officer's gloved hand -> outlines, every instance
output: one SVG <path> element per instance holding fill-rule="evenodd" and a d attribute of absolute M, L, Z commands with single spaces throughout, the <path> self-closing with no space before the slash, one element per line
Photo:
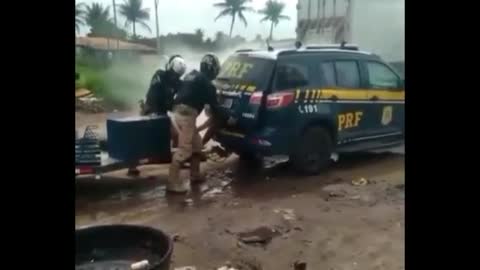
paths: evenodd
<path fill-rule="evenodd" d="M 234 118 L 230 116 L 227 121 L 228 126 L 229 125 L 233 125 L 236 124 L 237 120 Z"/>

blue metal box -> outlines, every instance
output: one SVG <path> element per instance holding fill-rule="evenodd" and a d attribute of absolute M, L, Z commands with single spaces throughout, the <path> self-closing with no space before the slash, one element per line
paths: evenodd
<path fill-rule="evenodd" d="M 118 160 L 135 162 L 141 159 L 149 158 L 162 159 L 169 159 L 171 154 L 170 141 L 170 120 L 168 116 L 134 116 L 136 117 L 118 118 L 112 118 L 107 120 L 107 138 L 108 152 L 110 157 Z"/>

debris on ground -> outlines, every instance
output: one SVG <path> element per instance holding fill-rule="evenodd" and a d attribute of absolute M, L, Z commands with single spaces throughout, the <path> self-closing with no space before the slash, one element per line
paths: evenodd
<path fill-rule="evenodd" d="M 267 245 L 274 237 L 279 235 L 279 232 L 277 230 L 270 228 L 266 226 L 262 226 L 260 227 L 250 231 L 238 233 L 237 235 L 240 241 L 246 244 L 256 244 Z"/>
<path fill-rule="evenodd" d="M 223 190 L 220 188 L 213 188 L 209 190 L 203 194 L 202 195 L 202 199 L 215 197 L 215 196 L 223 193 Z"/>
<path fill-rule="evenodd" d="M 258 260 L 254 258 L 249 258 L 247 259 L 243 258 L 239 258 L 241 259 L 236 259 L 231 262 L 224 263 L 226 264 L 216 269 L 219 270 L 261 270 L 263 269 L 261 265 L 258 261 Z"/>
<path fill-rule="evenodd" d="M 296 261 L 296 263 L 295 261 L 293 265 L 294 269 L 295 270 L 305 270 L 307 269 L 307 265 L 306 262 Z"/>
<path fill-rule="evenodd" d="M 76 98 L 80 98 L 85 97 L 92 96 L 92 92 L 89 90 L 85 88 L 80 88 L 75 90 L 75 96 Z"/>
<path fill-rule="evenodd" d="M 198 269 L 194 266 L 185 266 L 183 267 L 177 267 L 173 269 L 175 270 L 194 270 Z"/>
<path fill-rule="evenodd" d="M 344 193 L 337 191 L 331 191 L 333 192 L 329 192 L 328 196 L 334 198 L 344 197 L 345 195 Z"/>
<path fill-rule="evenodd" d="M 229 177 L 233 177 L 233 175 L 234 175 L 232 170 L 228 169 L 224 171 L 225 175 L 225 176 Z"/>
<path fill-rule="evenodd" d="M 175 242 L 182 242 L 185 238 L 185 237 L 179 234 L 175 234 L 172 236 L 172 240 Z"/>
<path fill-rule="evenodd" d="M 352 185 L 357 186 L 364 186 L 368 184 L 369 184 L 369 180 L 368 180 L 365 178 L 362 178 L 358 179 L 352 180 Z"/>
<path fill-rule="evenodd" d="M 282 216 L 285 220 L 289 221 L 294 220 L 296 220 L 296 217 L 293 209 L 275 209 L 273 212 L 277 214 L 282 214 Z"/>
<path fill-rule="evenodd" d="M 140 270 L 149 269 L 150 267 L 149 261 L 147 260 L 144 260 L 131 264 L 130 269 L 133 270 Z"/>
<path fill-rule="evenodd" d="M 185 206 L 192 206 L 194 202 L 193 199 L 188 198 L 189 199 L 185 199 L 183 202 Z"/>

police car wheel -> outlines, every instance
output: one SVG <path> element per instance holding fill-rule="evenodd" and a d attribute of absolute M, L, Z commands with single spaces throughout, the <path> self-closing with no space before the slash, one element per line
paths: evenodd
<path fill-rule="evenodd" d="M 242 164 L 247 165 L 253 166 L 257 166 L 261 164 L 261 159 L 257 157 L 254 153 L 239 153 L 239 159 Z"/>
<path fill-rule="evenodd" d="M 330 162 L 330 158 L 332 150 L 332 140 L 328 131 L 323 128 L 318 127 L 314 127 L 306 130 L 300 140 L 298 146 L 295 151 L 291 156 L 292 166 L 298 171 L 303 174 L 310 175 L 318 174 L 320 171 L 328 166 Z"/>

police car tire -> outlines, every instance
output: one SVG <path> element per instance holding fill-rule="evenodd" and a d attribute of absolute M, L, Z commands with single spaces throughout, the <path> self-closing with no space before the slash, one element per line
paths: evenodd
<path fill-rule="evenodd" d="M 239 153 L 239 159 L 242 164 L 252 166 L 257 166 L 261 164 L 261 159 L 260 159 L 254 155 L 256 154 L 245 152 L 247 153 Z"/>
<path fill-rule="evenodd" d="M 329 132 L 325 129 L 320 127 L 313 127 L 306 130 L 300 138 L 299 142 L 296 146 L 295 152 L 291 155 L 291 159 L 294 169 L 303 174 L 308 175 L 314 175 L 319 173 L 330 164 L 330 159 L 332 151 L 332 139 Z"/>

